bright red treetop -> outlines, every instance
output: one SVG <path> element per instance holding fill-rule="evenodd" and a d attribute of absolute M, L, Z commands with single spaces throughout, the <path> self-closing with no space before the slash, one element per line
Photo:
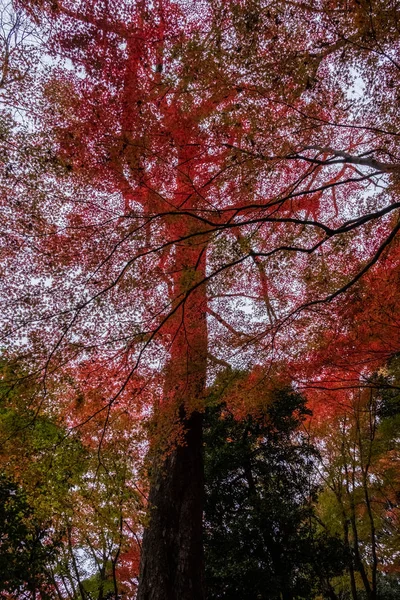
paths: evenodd
<path fill-rule="evenodd" d="M 264 7 L 263 2 L 185 4 L 160 1 L 153 6 L 143 2 L 79 2 L 32 3 L 32 14 L 39 19 L 51 17 L 50 41 L 52 52 L 63 58 L 43 80 L 42 127 L 53 133 L 57 180 L 50 181 L 47 199 L 30 207 L 38 225 L 40 255 L 28 251 L 31 269 L 20 258 L 41 331 L 44 319 L 47 341 L 43 358 L 55 364 L 65 350 L 77 360 L 77 347 L 104 352 L 121 367 L 122 380 L 141 364 L 157 371 L 176 346 L 183 357 L 185 345 L 204 358 L 209 352 L 210 369 L 225 362 L 242 367 L 257 362 L 289 360 L 295 335 L 301 355 L 308 354 L 316 325 L 321 331 L 324 303 L 349 288 L 361 272 L 384 255 L 383 244 L 392 243 L 395 187 L 374 188 L 381 174 L 396 173 L 397 165 L 392 152 L 395 132 L 385 130 L 388 115 L 371 113 L 375 90 L 364 71 L 353 92 L 347 90 L 366 61 L 374 61 L 374 45 L 358 50 L 355 40 L 366 35 L 357 7 L 344 18 L 337 5 Z M 382 82 L 390 91 L 395 73 L 389 60 L 382 71 Z M 366 99 L 351 100 L 359 87 L 367 90 Z M 174 369 L 181 379 L 188 364 L 179 369 Z M 45 287 L 38 292 L 38 272 Z"/>

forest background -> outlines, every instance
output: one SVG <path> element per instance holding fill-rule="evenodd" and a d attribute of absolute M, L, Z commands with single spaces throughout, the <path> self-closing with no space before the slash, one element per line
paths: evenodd
<path fill-rule="evenodd" d="M 391 598 L 398 594 L 399 454 L 398 351 L 399 222 L 398 175 L 399 6 L 393 1 L 316 2 L 218 1 L 37 1 L 2 3 L 1 140 L 2 469 L 3 529 L 1 541 L 4 597 L 117 598 L 203 600 L 206 586 L 214 598 Z"/>

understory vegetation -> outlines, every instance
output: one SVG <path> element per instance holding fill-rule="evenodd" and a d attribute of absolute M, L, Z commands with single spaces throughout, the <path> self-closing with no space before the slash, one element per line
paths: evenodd
<path fill-rule="evenodd" d="M 228 371 L 210 389 L 204 429 L 205 487 L 204 533 L 207 599 L 212 600 L 308 600 L 312 599 L 359 600 L 366 598 L 396 600 L 400 587 L 399 525 L 400 511 L 399 476 L 400 427 L 399 360 L 394 358 L 386 372 L 371 379 L 370 389 L 349 393 L 347 410 L 322 422 L 315 419 L 303 396 L 290 388 L 276 389 L 272 397 L 261 397 L 255 413 L 238 419 L 223 399 L 246 381 L 248 373 Z M 12 390 L 3 385 L 0 415 L 0 498 L 0 596 L 5 598 L 95 600 L 135 597 L 148 482 L 137 455 L 134 459 L 129 449 L 135 439 L 121 441 L 121 425 L 116 422 L 112 443 L 99 458 L 95 439 L 83 439 L 79 432 L 69 431 L 54 417 L 39 417 L 25 408 L 28 391 L 24 386 Z"/>

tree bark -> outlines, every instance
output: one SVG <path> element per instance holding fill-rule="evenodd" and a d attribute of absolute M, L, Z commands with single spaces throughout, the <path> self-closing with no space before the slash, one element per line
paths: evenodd
<path fill-rule="evenodd" d="M 143 540 L 138 600 L 204 600 L 203 553 L 202 538 L 203 486 L 202 437 L 202 415 L 196 411 L 185 420 L 186 430 L 184 444 L 178 446 L 164 462 L 162 469 L 158 469 L 151 486 L 149 501 L 150 507 L 150 526 L 146 529 Z"/>
<path fill-rule="evenodd" d="M 166 367 L 163 401 L 158 410 L 155 439 L 149 499 L 149 523 L 143 537 L 138 595 L 137 600 L 204 600 L 204 565 L 202 539 L 202 527 L 204 482 L 202 448 L 202 415 L 206 385 L 207 359 L 207 301 L 205 285 L 207 236 L 203 237 L 196 220 L 172 216 L 169 225 L 169 232 L 177 242 L 174 249 L 174 264 L 172 270 L 172 280 L 171 314 L 166 324 L 165 331 L 170 340 L 170 356 Z M 193 146 L 186 145 L 180 152 L 179 161 L 180 166 L 175 201 L 177 207 L 193 208 L 194 197 L 192 185 L 194 175 Z M 157 440 L 165 440 L 171 422 L 175 429 L 164 447 L 164 459 L 160 461 L 160 447 L 157 454 Z"/>
<path fill-rule="evenodd" d="M 171 418 L 171 410 L 175 402 L 179 402 L 176 412 L 180 435 L 167 452 L 167 456 L 160 465 L 156 450 L 154 457 L 149 498 L 149 523 L 143 538 L 138 596 L 137 600 L 204 600 L 204 565 L 202 539 L 202 526 L 204 483 L 202 445 L 202 413 L 192 409 L 204 394 L 206 379 L 206 322 L 204 309 L 196 313 L 190 309 L 186 311 L 185 326 L 175 339 L 167 374 L 164 394 L 172 403 L 172 407 L 166 407 L 167 418 Z M 165 424 L 165 415 L 161 414 L 161 432 Z"/>

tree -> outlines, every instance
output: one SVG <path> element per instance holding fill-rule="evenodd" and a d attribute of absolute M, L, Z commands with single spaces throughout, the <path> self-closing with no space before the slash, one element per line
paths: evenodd
<path fill-rule="evenodd" d="M 4 361 L 0 374 L 0 472 L 4 473 L 6 499 L 9 485 L 13 484 L 11 495 L 15 497 L 18 488 L 18 499 L 12 501 L 4 519 L 3 528 L 6 541 L 10 538 L 7 526 L 17 540 L 15 559 L 10 553 L 10 544 L 2 544 L 4 562 L 16 562 L 14 578 L 7 588 L 19 581 L 23 585 L 24 577 L 28 577 L 28 592 L 32 592 L 32 580 L 45 597 L 74 600 L 102 600 L 106 597 L 134 596 L 137 585 L 140 536 L 144 499 L 144 492 L 139 481 L 137 438 L 126 428 L 126 414 L 115 415 L 104 437 L 101 461 L 98 454 L 98 438 L 103 432 L 92 420 L 90 428 L 78 431 L 69 429 L 62 408 L 68 389 L 60 383 L 52 393 L 58 394 L 57 411 L 54 406 L 51 414 L 37 414 L 27 407 L 29 398 L 36 394 L 31 380 L 26 378 L 11 361 Z M 73 380 L 75 391 L 78 396 L 75 400 L 81 407 L 75 409 L 82 414 L 93 399 L 82 381 Z M 14 372 L 14 384 L 10 386 L 10 370 Z M 8 577 L 11 569 L 4 569 L 4 577 Z M 38 575 L 35 580 L 30 574 L 31 570 Z M 23 561 L 33 564 L 25 569 Z"/>
<path fill-rule="evenodd" d="M 276 390 L 273 401 L 268 400 L 261 414 L 237 421 L 225 405 L 215 405 L 206 413 L 205 430 L 205 545 L 207 593 L 210 600 L 225 599 L 276 599 L 313 598 L 318 589 L 331 594 L 325 597 L 334 597 L 330 579 L 342 573 L 346 563 L 346 555 L 343 546 L 337 537 L 318 535 L 315 508 L 319 486 L 316 465 L 318 452 L 309 442 L 307 434 L 299 428 L 309 412 L 304 398 L 290 389 Z"/>
<path fill-rule="evenodd" d="M 369 379 L 370 388 L 347 391 L 347 403 L 338 414 L 319 426 L 315 431 L 322 457 L 321 472 L 325 482 L 324 490 L 320 497 L 319 514 L 328 531 L 341 536 L 350 556 L 348 572 L 349 578 L 347 586 L 353 600 L 364 598 L 371 600 L 385 598 L 385 588 L 390 599 L 390 583 L 396 589 L 398 582 L 395 575 L 398 568 L 397 550 L 399 539 L 399 510 L 398 501 L 399 479 L 397 465 L 399 453 L 398 434 L 399 424 L 398 383 L 398 359 L 392 359 L 389 368 Z"/>
<path fill-rule="evenodd" d="M 153 398 L 151 514 L 143 542 L 139 600 L 161 598 L 202 599 L 204 595 L 201 537 L 202 487 L 202 418 L 207 380 L 222 367 L 261 364 L 265 371 L 250 383 L 253 389 L 264 385 L 265 376 L 285 364 L 294 377 L 300 361 L 305 378 L 318 365 L 329 363 L 329 352 L 320 352 L 322 327 L 327 327 L 336 350 L 350 347 L 355 298 L 371 273 L 385 283 L 398 266 L 398 116 L 396 99 L 398 38 L 395 11 L 390 2 L 277 2 L 272 6 L 264 0 L 225 1 L 209 0 L 201 3 L 93 0 L 78 6 L 73 0 L 24 0 L 21 4 L 36 24 L 44 53 L 50 54 L 29 94 L 18 99 L 31 116 L 24 140 L 31 150 L 29 161 L 21 150 L 19 123 L 9 135 L 1 189 L 13 213 L 7 220 L 9 238 L 4 265 L 14 264 L 1 289 L 5 337 L 26 347 L 34 374 L 41 377 L 44 390 L 58 371 L 92 359 L 93 364 L 112 366 L 113 379 L 106 383 L 93 415 L 106 427 L 120 402 L 136 404 L 136 420 L 148 416 L 147 400 Z M 384 300 L 387 320 L 397 315 L 397 307 Z M 348 89 L 353 85 L 363 86 L 363 94 L 353 99 Z"/>
<path fill-rule="evenodd" d="M 0 598 L 21 597 L 35 599 L 38 595 L 45 600 L 52 597 L 51 592 L 51 580 L 48 575 L 48 565 L 54 563 L 58 555 L 61 540 L 52 531 L 51 522 L 46 523 L 38 518 L 28 503 L 23 490 L 3 473 L 0 473 Z"/>

